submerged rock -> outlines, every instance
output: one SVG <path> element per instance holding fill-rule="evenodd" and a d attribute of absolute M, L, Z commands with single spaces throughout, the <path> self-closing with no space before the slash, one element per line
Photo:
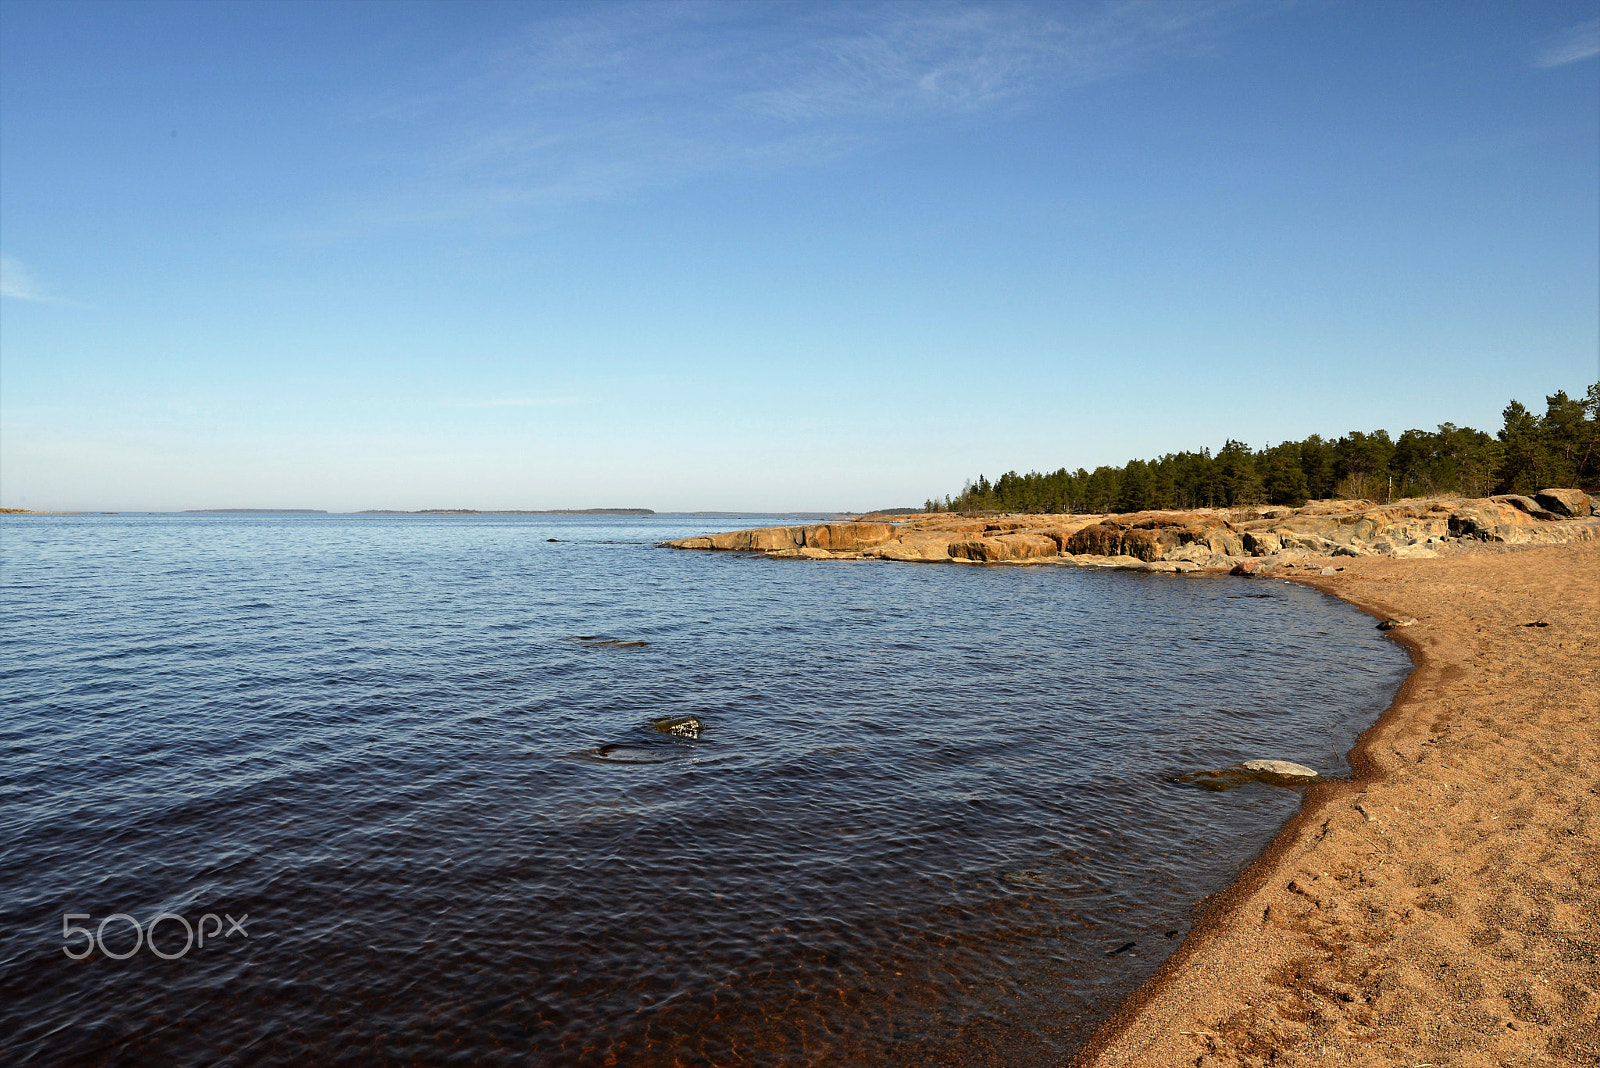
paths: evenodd
<path fill-rule="evenodd" d="M 1277 759 L 1257 759 L 1244 762 L 1237 766 L 1262 774 L 1302 779 L 1320 779 L 1319 773 L 1305 765 Z"/>
<path fill-rule="evenodd" d="M 629 764 L 641 764 L 660 763 L 675 759 L 679 754 L 658 749 L 617 744 L 606 744 L 589 751 L 588 755 L 594 759 L 610 763 Z"/>
<path fill-rule="evenodd" d="M 1189 773 L 1178 777 L 1177 782 L 1218 791 L 1233 789 L 1251 783 L 1260 783 L 1288 788 L 1304 787 L 1320 780 L 1320 774 L 1314 769 L 1301 764 L 1275 759 L 1256 759 L 1235 764 L 1219 769 Z"/>
<path fill-rule="evenodd" d="M 677 737 L 695 739 L 699 738 L 703 725 L 702 721 L 695 717 L 665 717 L 652 720 L 652 726 L 658 731 Z"/>

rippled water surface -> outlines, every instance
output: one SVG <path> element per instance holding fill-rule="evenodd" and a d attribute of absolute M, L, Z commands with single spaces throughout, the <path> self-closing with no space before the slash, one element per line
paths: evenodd
<path fill-rule="evenodd" d="M 1282 582 L 1064 570 L 788 561 L 653 547 L 662 538 L 761 524 L 763 519 L 352 516 L 24 516 L 0 521 L 0 1061 L 39 1064 L 1046 1064 L 1070 1049 L 1174 948 L 1198 898 L 1221 888 L 1298 807 L 1297 794 L 1259 785 L 1221 794 L 1174 785 L 1174 775 L 1257 756 L 1347 772 L 1342 754 L 1384 707 L 1410 664 L 1354 608 Z M 129 920 L 165 919 L 140 945 Z"/>

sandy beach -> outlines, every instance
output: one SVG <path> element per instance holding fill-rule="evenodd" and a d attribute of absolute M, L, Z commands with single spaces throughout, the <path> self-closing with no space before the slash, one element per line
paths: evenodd
<path fill-rule="evenodd" d="M 1600 765 L 1600 543 L 1554 547 L 1486 546 L 1433 559 L 1366 558 L 1340 561 L 1341 571 L 1293 579 L 1325 590 L 1379 617 L 1415 617 L 1416 624 L 1394 632 L 1417 664 L 1392 705 L 1352 752 L 1353 781 L 1320 784 L 1309 791 L 1302 811 L 1232 888 L 1205 904 L 1193 934 L 1074 1060 L 1084 1066 L 1372 1065 L 1449 1068 L 1600 1063 Z"/>

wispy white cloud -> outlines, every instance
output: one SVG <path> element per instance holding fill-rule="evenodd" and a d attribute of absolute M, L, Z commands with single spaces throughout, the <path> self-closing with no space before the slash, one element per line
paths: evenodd
<path fill-rule="evenodd" d="M 1228 24 L 1225 16 L 1248 0 L 1197 0 L 1184 4 L 1127 0 L 1090 6 L 940 3 L 847 5 L 678 3 L 606 4 L 591 8 L 545 8 L 518 33 L 488 49 L 462 54 L 428 80 L 445 88 L 364 107 L 361 122 L 393 127 L 412 146 L 399 168 L 403 182 L 383 210 L 395 221 L 416 222 L 479 211 L 611 198 L 709 173 L 815 164 L 886 138 L 908 136 L 943 121 L 997 109 L 1021 107 L 1051 92 L 1136 71 L 1167 58 L 1209 49 Z"/>
<path fill-rule="evenodd" d="M 12 257 L 0 255 L 0 297 L 43 303 L 60 303 L 60 299 L 51 296 L 42 291 L 29 272 L 21 263 Z"/>
<path fill-rule="evenodd" d="M 1128 72 L 1159 53 L 1206 46 L 1218 15 L 1233 4 L 1166 4 L 1129 2 L 1090 8 L 1065 9 L 1040 5 L 923 5 L 872 9 L 880 16 L 870 20 L 844 20 L 766 58 L 766 82 L 743 96 L 776 117 L 794 120 L 877 114 L 900 118 L 977 111 L 1055 88 L 1100 80 Z"/>
<path fill-rule="evenodd" d="M 1534 58 L 1534 65 L 1543 68 L 1554 68 L 1600 55 L 1600 19 L 1594 19 L 1573 26 L 1541 42 Z"/>

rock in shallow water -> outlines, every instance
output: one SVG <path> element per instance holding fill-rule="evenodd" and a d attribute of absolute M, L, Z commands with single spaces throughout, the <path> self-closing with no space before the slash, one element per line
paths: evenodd
<path fill-rule="evenodd" d="M 1303 787 L 1317 781 L 1322 777 L 1313 769 L 1301 764 L 1275 759 L 1256 759 L 1235 764 L 1219 769 L 1189 773 L 1178 777 L 1177 782 L 1219 791 L 1232 789 L 1254 782 L 1289 788 Z"/>
<path fill-rule="evenodd" d="M 670 750 L 674 747 L 658 748 L 650 748 L 617 744 L 606 744 L 587 751 L 587 755 L 596 760 L 619 764 L 647 764 L 662 763 L 678 758 L 679 754 Z"/>
<path fill-rule="evenodd" d="M 677 737 L 698 739 L 703 728 L 702 721 L 695 717 L 669 717 L 652 720 L 652 725 L 656 730 Z"/>

